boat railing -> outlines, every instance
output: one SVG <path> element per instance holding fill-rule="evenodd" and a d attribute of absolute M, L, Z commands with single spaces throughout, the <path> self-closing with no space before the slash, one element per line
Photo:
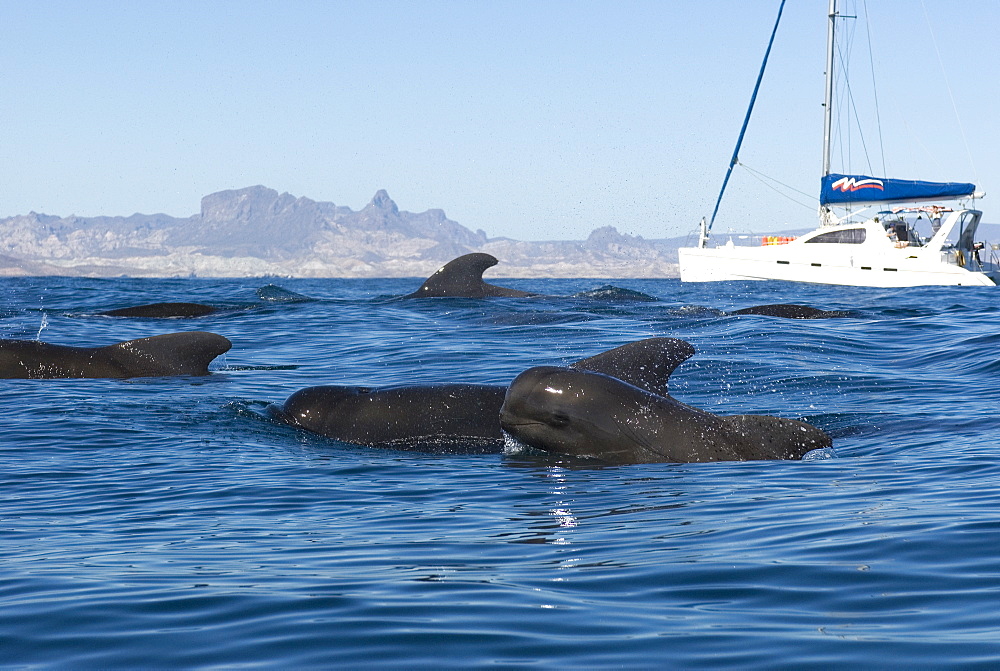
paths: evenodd
<path fill-rule="evenodd" d="M 740 232 L 732 231 L 722 234 L 713 234 L 710 239 L 711 246 L 727 246 L 752 247 L 784 245 L 795 240 L 796 236 L 762 235 L 751 232 Z M 697 240 L 696 233 L 688 235 L 685 246 L 689 247 L 694 246 L 693 242 Z"/>
<path fill-rule="evenodd" d="M 973 259 L 976 258 L 975 252 L 980 251 L 986 251 L 987 246 L 989 250 L 989 265 L 993 268 L 1000 268 L 1000 257 L 998 257 L 998 252 L 1000 252 L 1000 244 L 996 243 L 989 244 L 983 243 L 977 243 L 974 246 L 974 252 Z M 980 269 L 983 270 L 981 262 L 980 264 Z M 977 250 L 976 247 L 980 247 Z"/>
<path fill-rule="evenodd" d="M 943 262 L 960 266 L 975 272 L 985 272 L 1000 269 L 1000 244 L 989 244 L 981 242 L 973 243 L 971 250 L 963 250 L 953 245 L 949 245 L 942 249 L 941 258 Z M 984 262 L 983 256 L 988 252 L 989 256 Z"/>

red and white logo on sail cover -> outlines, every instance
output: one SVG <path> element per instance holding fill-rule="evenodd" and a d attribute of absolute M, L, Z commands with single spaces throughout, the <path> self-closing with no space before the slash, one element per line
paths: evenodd
<path fill-rule="evenodd" d="M 863 189 L 875 189 L 880 191 L 884 191 L 884 185 L 882 180 L 872 178 L 862 179 L 857 179 L 853 177 L 844 177 L 832 183 L 831 189 L 835 191 L 850 192 L 854 192 Z"/>

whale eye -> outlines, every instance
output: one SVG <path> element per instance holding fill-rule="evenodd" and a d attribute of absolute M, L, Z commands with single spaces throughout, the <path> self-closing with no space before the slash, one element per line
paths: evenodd
<path fill-rule="evenodd" d="M 555 412 L 550 415 L 549 420 L 549 424 L 554 427 L 560 428 L 566 426 L 570 423 L 570 419 L 567 415 L 563 413 Z"/>

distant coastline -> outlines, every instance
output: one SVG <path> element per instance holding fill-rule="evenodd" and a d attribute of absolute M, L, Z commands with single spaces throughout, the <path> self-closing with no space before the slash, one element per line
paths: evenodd
<path fill-rule="evenodd" d="M 483 230 L 473 231 L 447 218 L 439 208 L 421 213 L 402 212 L 383 189 L 361 211 L 295 196 L 261 186 L 213 193 L 202 199 L 200 214 L 178 219 L 164 214 L 90 217 L 63 217 L 33 213 L 0 219 L 0 276 L 163 277 L 424 277 L 451 259 L 469 252 L 488 252 L 501 260 L 491 274 L 496 277 L 677 278 L 677 248 L 686 244 L 686 238 L 650 240 L 621 233 L 611 226 L 597 227 L 585 241 L 526 241 L 489 237 Z"/>

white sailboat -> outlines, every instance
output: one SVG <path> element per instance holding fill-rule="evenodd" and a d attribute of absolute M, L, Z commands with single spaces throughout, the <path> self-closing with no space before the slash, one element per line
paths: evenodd
<path fill-rule="evenodd" d="M 820 200 L 820 223 L 817 229 L 795 238 L 736 236 L 710 247 L 712 218 L 701 222 L 698 246 L 679 248 L 679 268 L 682 282 L 738 280 L 781 280 L 855 286 L 900 287 L 936 285 L 995 286 L 1000 283 L 1000 264 L 993 249 L 974 239 L 983 213 L 969 204 L 982 195 L 972 183 L 946 183 L 903 180 L 830 172 L 830 154 L 833 107 L 833 76 L 836 21 L 838 17 L 836 0 L 829 0 L 823 166 Z M 750 116 L 749 110 L 729 170 L 738 162 L 737 154 Z M 849 211 L 839 217 L 834 208 L 845 208 Z M 939 204 L 957 200 L 955 208 Z"/>

